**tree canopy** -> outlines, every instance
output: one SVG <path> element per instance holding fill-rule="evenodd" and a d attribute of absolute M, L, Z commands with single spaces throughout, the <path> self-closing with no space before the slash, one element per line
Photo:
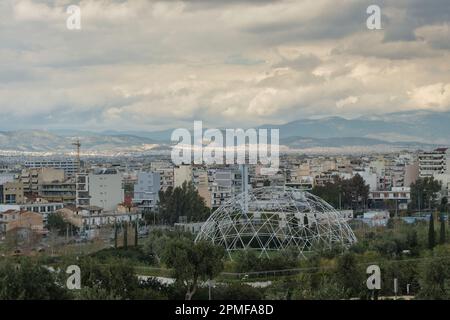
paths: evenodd
<path fill-rule="evenodd" d="M 186 216 L 188 222 L 192 222 L 203 221 L 209 217 L 210 209 L 205 204 L 204 199 L 200 196 L 193 183 L 184 182 L 181 187 L 169 188 L 165 191 L 161 191 L 159 194 L 159 204 L 158 206 L 160 222 L 171 224 L 178 222 L 180 216 Z"/>
<path fill-rule="evenodd" d="M 438 193 L 441 189 L 441 183 L 433 177 L 427 177 L 423 178 L 419 178 L 415 182 L 411 184 L 411 196 L 410 209 L 418 210 L 429 209 L 437 209 L 438 205 L 437 201 L 438 197 Z"/>
<path fill-rule="evenodd" d="M 369 191 L 369 186 L 365 184 L 364 180 L 358 173 L 350 179 L 343 179 L 336 177 L 333 182 L 329 182 L 322 186 L 316 186 L 312 189 L 312 193 L 318 196 L 336 208 L 349 209 L 362 209 L 367 202 Z"/>
<path fill-rule="evenodd" d="M 175 277 L 178 284 L 186 289 L 186 300 L 191 300 L 198 288 L 199 281 L 205 281 L 214 279 L 224 269 L 223 260 L 225 252 L 223 248 L 204 241 L 195 243 L 188 238 L 172 239 L 167 245 L 163 258 L 168 267 L 173 268 Z"/>

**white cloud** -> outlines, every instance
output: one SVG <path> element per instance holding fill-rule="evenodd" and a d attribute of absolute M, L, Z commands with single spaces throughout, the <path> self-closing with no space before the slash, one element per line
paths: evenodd
<path fill-rule="evenodd" d="M 419 1 L 402 2 L 388 1 L 382 6 L 383 31 L 370 31 L 365 26 L 365 9 L 370 1 L 343 1 L 338 4 L 331 0 L 232 1 L 225 3 L 214 1 L 82 0 L 77 2 L 82 8 L 82 30 L 73 33 L 65 28 L 65 7 L 74 1 L 16 0 L 0 4 L 1 43 L 0 48 L 0 108 L 7 116 L 6 125 L 11 127 L 74 127 L 94 129 L 124 128 L 153 130 L 202 119 L 208 126 L 252 126 L 268 122 L 280 123 L 308 116 L 316 117 L 333 115 L 352 116 L 426 108 L 450 111 L 449 91 L 450 72 L 449 24 L 443 20 L 444 3 L 438 0 L 435 5 L 443 9 L 426 11 L 422 19 L 417 19 L 423 7 Z M 406 32 L 410 28 L 414 39 L 400 32 L 391 32 L 394 26 Z"/>

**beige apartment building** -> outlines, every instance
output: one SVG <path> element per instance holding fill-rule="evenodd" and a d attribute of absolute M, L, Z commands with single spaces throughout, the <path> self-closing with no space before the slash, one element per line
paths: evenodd
<path fill-rule="evenodd" d="M 24 188 L 23 184 L 20 182 L 17 181 L 13 182 L 6 182 L 3 186 L 3 203 L 6 204 L 21 204 L 25 203 Z"/>
<path fill-rule="evenodd" d="M 24 194 L 37 194 L 39 191 L 39 185 L 47 183 L 59 182 L 64 181 L 65 177 L 64 170 L 51 168 L 38 168 L 34 169 L 24 169 L 18 178 L 19 182 L 23 183 L 24 189 Z"/>

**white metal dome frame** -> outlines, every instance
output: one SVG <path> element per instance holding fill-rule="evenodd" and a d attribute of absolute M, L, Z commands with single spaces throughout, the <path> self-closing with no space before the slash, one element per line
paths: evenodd
<path fill-rule="evenodd" d="M 210 241 L 215 244 L 224 246 L 232 260 L 231 252 L 243 250 L 260 250 L 260 256 L 264 255 L 269 256 L 268 251 L 276 251 L 292 247 L 297 248 L 300 256 L 305 257 L 305 253 L 314 251 L 319 248 L 323 250 L 330 249 L 337 244 L 343 247 L 347 248 L 356 242 L 356 238 L 346 219 L 330 205 L 318 197 L 306 191 L 287 187 L 278 187 L 274 186 L 255 189 L 240 194 L 228 201 L 214 212 L 203 225 L 195 240 L 197 242 L 203 240 Z"/>

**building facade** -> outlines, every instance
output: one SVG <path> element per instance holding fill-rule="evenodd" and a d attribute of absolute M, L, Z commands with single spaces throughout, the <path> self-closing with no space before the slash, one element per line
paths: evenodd
<path fill-rule="evenodd" d="M 144 211 L 151 211 L 155 209 L 157 204 L 159 200 L 159 193 L 161 185 L 160 173 L 156 172 L 139 172 L 137 175 L 137 182 L 134 188 L 134 192 L 133 203 L 137 205 L 140 210 Z"/>

